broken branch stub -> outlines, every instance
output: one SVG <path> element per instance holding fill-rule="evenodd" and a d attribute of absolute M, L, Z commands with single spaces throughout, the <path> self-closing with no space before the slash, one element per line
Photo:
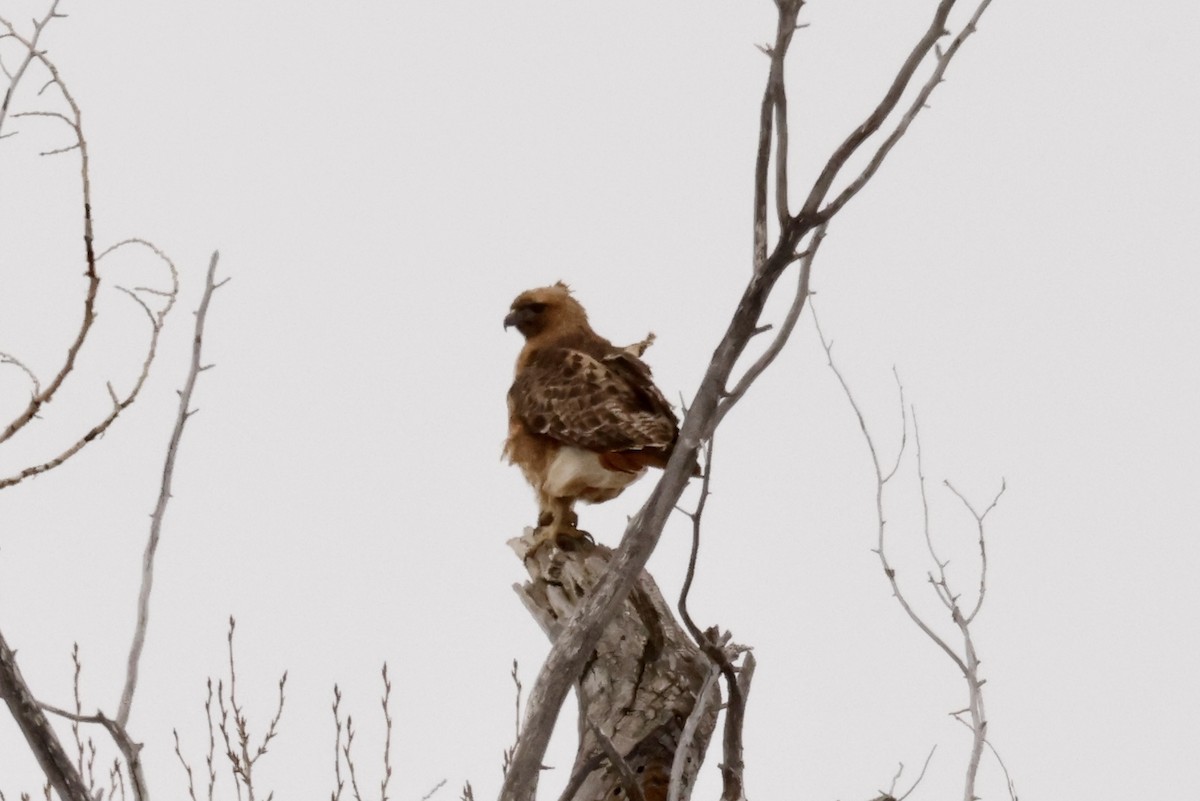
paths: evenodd
<path fill-rule="evenodd" d="M 644 570 L 621 608 L 607 626 L 575 685 L 580 711 L 578 752 L 562 801 L 596 801 L 626 798 L 628 794 L 618 765 L 613 765 L 594 729 L 608 739 L 634 777 L 645 801 L 665 801 L 677 752 L 684 748 L 678 799 L 688 800 L 721 709 L 718 683 L 708 682 L 708 694 L 701 704 L 701 714 L 689 742 L 683 742 L 685 729 L 713 667 L 678 623 L 650 575 Z M 524 536 L 508 541 L 529 572 L 530 580 L 513 588 L 552 643 L 607 570 L 612 550 L 580 539 L 567 551 L 547 542 L 534 550 L 533 529 L 527 529 Z"/>

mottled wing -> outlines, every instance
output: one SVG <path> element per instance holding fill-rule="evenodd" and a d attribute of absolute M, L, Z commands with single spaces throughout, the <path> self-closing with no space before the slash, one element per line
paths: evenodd
<path fill-rule="evenodd" d="M 537 354 L 518 375 L 510 391 L 510 400 L 514 413 L 531 431 L 571 445 L 599 452 L 638 450 L 668 451 L 673 444 L 677 430 L 677 419 L 649 377 L 649 369 L 633 356 L 616 354 L 600 360 L 580 350 L 568 348 L 552 348 Z"/>

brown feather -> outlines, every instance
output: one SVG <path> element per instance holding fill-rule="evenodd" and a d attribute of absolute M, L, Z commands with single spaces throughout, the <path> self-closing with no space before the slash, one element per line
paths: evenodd
<path fill-rule="evenodd" d="M 636 473 L 650 466 L 661 468 L 666 467 L 667 457 L 660 452 L 648 451 L 615 451 L 611 452 L 601 453 L 599 457 L 600 463 L 610 470 L 632 473 Z"/>
<path fill-rule="evenodd" d="M 576 498 L 597 502 L 613 498 L 648 467 L 665 467 L 678 436 L 679 422 L 671 406 L 654 383 L 649 366 L 639 358 L 650 341 L 626 348 L 618 348 L 591 329 L 585 310 L 562 283 L 527 291 L 515 298 L 505 325 L 516 325 L 527 340 L 516 362 L 515 378 L 508 394 L 509 432 L 504 451 L 510 462 L 518 465 L 539 494 L 544 510 L 556 493 L 568 493 L 566 510 Z"/>

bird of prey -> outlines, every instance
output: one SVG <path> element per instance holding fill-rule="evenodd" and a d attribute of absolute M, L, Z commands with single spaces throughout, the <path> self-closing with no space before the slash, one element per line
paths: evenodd
<path fill-rule="evenodd" d="M 579 530 L 574 505 L 577 500 L 596 503 L 613 499 L 650 467 L 664 468 L 678 437 L 678 418 L 651 378 L 651 370 L 640 358 L 653 339 L 653 333 L 643 342 L 619 348 L 590 328 L 586 312 L 562 281 L 552 286 L 527 290 L 516 297 L 503 325 L 515 327 L 527 340 L 516 361 L 515 378 L 508 393 L 509 431 L 503 454 L 519 467 L 537 494 L 539 509 L 537 543 L 551 541 L 565 546 L 574 537 L 588 536 Z"/>

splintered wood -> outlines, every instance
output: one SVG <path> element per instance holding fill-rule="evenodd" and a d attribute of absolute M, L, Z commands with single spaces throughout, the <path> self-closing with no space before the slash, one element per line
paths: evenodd
<path fill-rule="evenodd" d="M 580 706 L 579 747 L 564 801 L 596 801 L 642 797 L 647 801 L 666 801 L 673 767 L 678 777 L 678 801 L 688 801 L 721 707 L 718 682 L 709 680 L 714 668 L 675 619 L 650 575 L 644 571 L 617 615 L 610 621 L 576 685 Z M 533 550 L 532 529 L 509 543 L 528 569 L 531 580 L 513 587 L 552 642 L 606 570 L 612 550 L 580 539 L 569 551 L 548 542 Z"/>

